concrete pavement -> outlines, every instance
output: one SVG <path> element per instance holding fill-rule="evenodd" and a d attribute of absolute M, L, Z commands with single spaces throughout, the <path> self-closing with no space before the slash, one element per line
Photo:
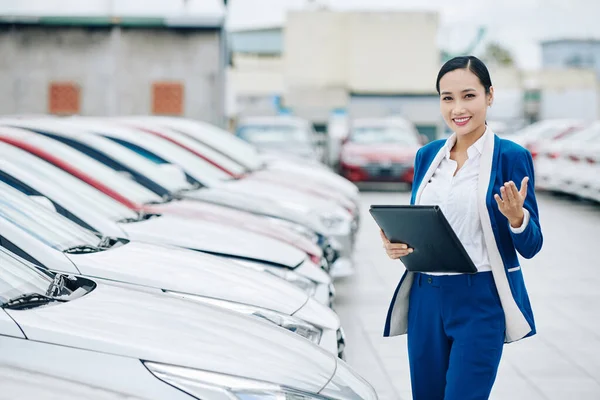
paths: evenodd
<path fill-rule="evenodd" d="M 506 346 L 497 381 L 491 396 L 491 400 L 600 400 L 600 254 L 600 206 L 548 195 L 538 194 L 541 222 L 545 240 L 543 250 L 532 260 L 521 259 L 525 278 L 536 319 L 538 335 Z M 337 292 L 336 307 L 347 335 L 347 361 L 375 387 L 381 400 L 411 400 L 410 381 L 406 348 L 406 337 L 382 338 L 382 331 L 389 301 L 404 269 L 400 262 L 389 260 L 383 250 L 376 225 L 368 213 L 370 204 L 409 204 L 409 193 L 362 193 L 362 225 L 357 244 L 356 258 L 357 272 L 355 276 L 336 283 Z"/>

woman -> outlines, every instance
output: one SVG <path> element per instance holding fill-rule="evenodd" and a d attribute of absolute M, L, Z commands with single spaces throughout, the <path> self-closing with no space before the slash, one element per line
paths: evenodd
<path fill-rule="evenodd" d="M 477 400 L 489 397 L 497 372 L 504 344 L 536 334 L 534 320 L 516 251 L 526 258 L 531 258 L 541 250 L 543 240 L 539 222 L 533 180 L 533 162 L 529 152 L 513 142 L 498 138 L 486 125 L 486 114 L 494 99 L 494 91 L 488 70 L 478 58 L 470 56 L 453 58 L 444 65 L 438 74 L 436 88 L 440 96 L 440 107 L 444 120 L 454 133 L 448 139 L 435 141 L 420 149 L 416 157 L 411 204 L 439 205 L 478 270 L 476 274 L 427 274 L 406 272 L 396 290 L 389 309 L 384 336 L 408 334 L 408 351 L 414 400 Z M 414 250 L 401 243 L 392 243 L 381 233 L 387 254 L 392 260 L 407 256 Z"/>

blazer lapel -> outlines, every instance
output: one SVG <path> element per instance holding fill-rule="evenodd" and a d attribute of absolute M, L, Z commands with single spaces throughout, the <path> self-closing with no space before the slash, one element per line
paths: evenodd
<path fill-rule="evenodd" d="M 426 173 L 420 183 L 415 199 L 415 205 L 420 204 L 420 198 L 425 187 L 426 186 L 438 167 L 440 163 L 445 156 L 446 147 L 444 144 L 440 149 L 431 163 Z"/>
<path fill-rule="evenodd" d="M 480 161 L 480 167 L 478 185 L 478 209 L 485 243 L 492 268 L 492 272 L 497 289 L 505 315 L 506 323 L 506 341 L 511 342 L 524 337 L 532 330 L 529 324 L 519 309 L 512 294 L 502 258 L 497 243 L 491 223 L 490 211 L 487 206 L 487 195 L 491 181 L 493 181 L 492 173 L 496 139 L 494 133 L 488 128 Z M 496 206 L 493 199 L 493 203 L 492 207 Z"/>

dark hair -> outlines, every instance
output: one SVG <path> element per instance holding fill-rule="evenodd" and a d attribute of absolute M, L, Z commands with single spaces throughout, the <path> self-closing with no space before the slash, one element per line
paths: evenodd
<path fill-rule="evenodd" d="M 436 83 L 436 89 L 439 95 L 440 93 L 440 80 L 445 74 L 458 69 L 468 69 L 477 76 L 484 87 L 487 94 L 489 94 L 492 84 L 489 72 L 486 66 L 481 60 L 474 56 L 459 56 L 451 59 L 444 64 L 439 71 Z"/>

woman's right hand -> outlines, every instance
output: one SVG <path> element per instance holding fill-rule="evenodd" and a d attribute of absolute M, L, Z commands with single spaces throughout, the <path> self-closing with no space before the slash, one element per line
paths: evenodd
<path fill-rule="evenodd" d="M 409 254 L 413 252 L 413 249 L 408 247 L 405 243 L 391 243 L 382 230 L 380 230 L 380 234 L 387 254 L 389 258 L 394 259 L 398 259 Z"/>

